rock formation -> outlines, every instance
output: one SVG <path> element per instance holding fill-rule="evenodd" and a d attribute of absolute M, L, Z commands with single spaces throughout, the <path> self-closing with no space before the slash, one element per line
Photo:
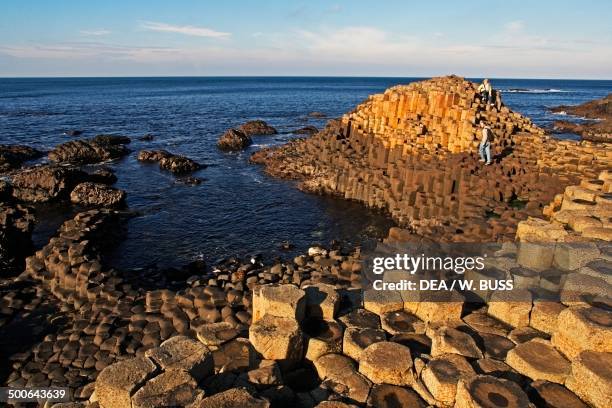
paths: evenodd
<path fill-rule="evenodd" d="M 79 183 L 86 180 L 88 174 L 73 167 L 50 165 L 43 165 L 22 170 L 12 176 L 12 193 L 15 199 L 25 202 L 36 203 L 48 202 L 54 200 L 67 198 L 74 187 Z"/>
<path fill-rule="evenodd" d="M 277 130 L 273 127 L 269 125 L 263 120 L 252 120 L 254 121 L 249 121 L 239 126 L 237 129 L 243 133 L 248 136 L 267 135 L 278 134 Z"/>
<path fill-rule="evenodd" d="M 0 277 L 17 274 L 24 269 L 24 259 L 30 253 L 32 246 L 31 235 L 34 225 L 34 217 L 31 211 L 26 207 L 8 202 L 0 199 Z"/>
<path fill-rule="evenodd" d="M 85 206 L 104 207 L 119 207 L 125 204 L 126 193 L 123 191 L 104 184 L 88 182 L 84 182 L 77 185 L 70 194 L 70 199 L 72 203 Z"/>
<path fill-rule="evenodd" d="M 154 150 L 152 151 L 146 150 L 139 151 L 138 160 L 144 162 L 158 162 L 160 168 L 171 172 L 175 174 L 183 174 L 195 171 L 203 167 L 200 164 L 184 156 L 173 154 L 165 150 Z"/>
<path fill-rule="evenodd" d="M 553 112 L 569 114 L 583 118 L 591 119 L 590 121 L 577 123 L 565 120 L 559 120 L 554 122 L 553 126 L 555 131 L 562 132 L 576 133 L 581 135 L 582 139 L 597 142 L 612 142 L 612 94 L 601 99 L 590 101 L 580 105 L 570 106 L 562 105 L 552 109 Z"/>
<path fill-rule="evenodd" d="M 218 149 L 226 151 L 236 151 L 241 150 L 247 147 L 252 144 L 252 140 L 250 136 L 247 135 L 241 131 L 236 129 L 229 129 L 221 136 L 217 143 Z"/>
<path fill-rule="evenodd" d="M 255 153 L 250 160 L 265 165 L 265 171 L 274 176 L 300 180 L 302 189 L 310 192 L 332 194 L 361 202 L 370 207 L 385 210 L 402 226 L 421 236 L 454 241 L 490 241 L 513 238 L 518 220 L 539 215 L 542 207 L 566 186 L 584 176 L 594 177 L 612 161 L 612 151 L 607 144 L 597 145 L 554 140 L 548 137 L 528 119 L 503 106 L 499 109 L 481 104 L 474 84 L 457 77 L 445 77 L 390 88 L 383 94 L 373 95 L 339 121 L 330 121 L 324 130 L 306 139 L 293 141 L 284 146 L 264 149 Z M 479 122 L 489 123 L 494 133 L 494 165 L 485 167 L 478 163 L 476 152 L 480 137 Z"/>
<path fill-rule="evenodd" d="M 0 145 L 0 174 L 17 168 L 21 166 L 23 162 L 41 157 L 44 154 L 38 150 L 28 146 L 18 145 Z"/>
<path fill-rule="evenodd" d="M 117 159 L 129 153 L 125 145 L 130 143 L 130 139 L 124 136 L 106 135 L 99 135 L 91 139 L 87 139 L 70 141 L 59 145 L 49 152 L 48 156 L 51 161 L 61 163 L 84 164 L 92 164 Z"/>

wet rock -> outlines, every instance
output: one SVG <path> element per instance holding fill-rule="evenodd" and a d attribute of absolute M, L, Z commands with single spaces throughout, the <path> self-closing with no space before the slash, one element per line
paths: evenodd
<path fill-rule="evenodd" d="M 70 199 L 72 203 L 85 206 L 104 207 L 120 207 L 125 204 L 126 192 L 103 184 L 89 182 L 85 182 L 77 185 L 70 194 Z"/>
<path fill-rule="evenodd" d="M 143 357 L 121 361 L 107 367 L 99 374 L 96 380 L 95 392 L 99 401 L 101 406 L 105 408 L 122 408 L 131 406 L 131 397 L 136 391 L 142 385 L 153 376 L 157 369 L 154 363 L 150 359 Z"/>
<path fill-rule="evenodd" d="M 67 142 L 59 145 L 49 152 L 48 156 L 51 161 L 61 163 L 86 164 L 100 163 L 105 161 L 117 159 L 129 153 L 125 145 L 129 143 L 130 139 L 124 136 L 106 135 L 98 135 L 92 139 L 86 140 L 76 140 Z"/>
<path fill-rule="evenodd" d="M 250 136 L 247 135 L 241 131 L 236 129 L 229 129 L 221 136 L 217 143 L 218 149 L 225 151 L 236 151 L 241 150 L 247 147 L 252 144 L 252 140 Z"/>
<path fill-rule="evenodd" d="M 213 373 L 213 358 L 211 353 L 207 347 L 200 343 L 186 336 L 175 336 L 160 344 L 158 348 L 148 350 L 145 355 L 152 360 L 165 371 L 174 370 L 182 370 L 188 372 L 198 382 Z"/>
<path fill-rule="evenodd" d="M 263 120 L 252 120 L 254 121 L 249 121 L 238 127 L 237 130 L 243 132 L 247 137 L 258 135 L 267 135 L 278 134 L 277 130 L 273 127 L 269 125 Z"/>
<path fill-rule="evenodd" d="M 612 353 L 585 351 L 580 354 L 572 361 L 571 368 L 571 373 L 566 382 L 566 386 L 584 401 L 595 407 L 600 408 L 608 407 L 612 405 Z"/>
<path fill-rule="evenodd" d="M 348 357 L 338 354 L 325 354 L 315 361 L 314 364 L 319 377 L 331 390 L 350 399 L 360 403 L 365 403 L 369 395 L 372 384 L 368 379 L 358 372 L 353 361 Z"/>
<path fill-rule="evenodd" d="M 360 355 L 359 364 L 359 371 L 374 383 L 379 384 L 383 383 L 401 386 L 405 385 L 409 385 L 414 382 L 413 363 L 409 348 L 399 344 L 387 341 L 374 343 L 366 348 Z"/>
<path fill-rule="evenodd" d="M 243 408 L 247 407 L 252 408 L 269 408 L 270 404 L 268 401 L 254 397 L 245 388 L 232 388 L 232 389 L 219 393 L 203 399 L 201 402 L 193 406 L 193 408 Z"/>
<path fill-rule="evenodd" d="M 160 162 L 162 159 L 167 158 L 172 156 L 172 153 L 165 150 L 141 150 L 137 156 L 138 161 L 147 162 Z"/>
<path fill-rule="evenodd" d="M 88 173 L 88 180 L 95 183 L 99 183 L 104 184 L 111 185 L 117 182 L 118 179 L 111 168 L 103 166 L 97 169 L 92 173 Z"/>
<path fill-rule="evenodd" d="M 64 133 L 69 136 L 79 136 L 84 132 L 81 130 L 74 129 L 70 129 L 64 132 Z"/>
<path fill-rule="evenodd" d="M 303 334 L 296 320 L 295 319 L 279 317 L 267 314 L 253 323 L 249 329 L 249 339 L 255 350 L 259 353 L 266 359 L 276 360 L 288 365 L 294 364 L 302 359 L 303 345 Z"/>
<path fill-rule="evenodd" d="M 490 376 L 480 375 L 460 380 L 457 387 L 457 392 L 455 400 L 455 408 L 494 407 L 520 408 L 531 406 L 527 396 L 517 384 L 508 380 L 500 379 Z"/>
<path fill-rule="evenodd" d="M 132 397 L 132 408 L 155 408 L 165 406 L 185 406 L 190 404 L 196 400 L 201 391 L 197 393 L 197 382 L 187 372 L 180 370 L 169 370 L 146 382 Z"/>
<path fill-rule="evenodd" d="M 308 113 L 308 117 L 315 118 L 325 118 L 328 116 L 325 114 L 326 113 L 315 111 Z"/>
<path fill-rule="evenodd" d="M 309 125 L 292 131 L 292 133 L 302 135 L 311 135 L 315 134 L 319 132 L 319 129 L 314 126 Z"/>
<path fill-rule="evenodd" d="M 138 160 L 144 162 L 158 162 L 161 169 L 169 171 L 175 174 L 183 174 L 195 171 L 203 167 L 202 165 L 184 156 L 173 154 L 165 150 L 141 150 L 138 155 Z"/>
<path fill-rule="evenodd" d="M 153 134 L 150 134 L 148 133 L 140 137 L 139 138 L 140 141 L 153 141 L 155 137 Z"/>
<path fill-rule="evenodd" d="M 25 169 L 12 176 L 13 196 L 20 201 L 35 203 L 47 202 L 56 199 L 67 198 L 69 194 L 75 186 L 86 178 L 86 174 L 78 169 L 70 167 L 63 167 L 51 165 L 44 165 Z"/>
<path fill-rule="evenodd" d="M 26 161 L 35 159 L 40 157 L 44 154 L 36 149 L 28 146 L 20 145 L 6 145 L 0 144 L 0 173 L 6 172 L 18 168 Z"/>

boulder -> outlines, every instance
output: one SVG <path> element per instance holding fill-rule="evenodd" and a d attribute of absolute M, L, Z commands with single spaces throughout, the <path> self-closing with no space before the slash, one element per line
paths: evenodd
<path fill-rule="evenodd" d="M 20 145 L 8 145 L 0 144 L 0 173 L 2 173 L 18 168 L 26 161 L 35 159 L 40 157 L 44 154 L 36 149 L 28 146 Z"/>
<path fill-rule="evenodd" d="M 310 361 L 314 361 L 324 354 L 333 353 L 338 353 L 342 351 L 342 346 L 343 330 L 341 326 L 334 321 L 329 321 L 316 318 L 308 318 L 303 322 L 302 327 L 306 335 L 306 351 L 305 358 Z"/>
<path fill-rule="evenodd" d="M 340 354 L 335 354 L 331 353 L 321 357 L 314 362 L 315 368 L 320 379 L 333 391 L 348 398 L 360 403 L 365 403 L 369 395 L 372 384 L 368 379 L 358 372 L 353 361 L 349 358 Z"/>
<path fill-rule="evenodd" d="M 564 383 L 570 369 L 570 363 L 557 351 L 552 346 L 546 342 L 538 339 L 535 339 L 518 345 L 507 353 L 506 363 L 518 372 L 534 380 L 545 380 L 561 384 Z"/>
<path fill-rule="evenodd" d="M 135 358 L 121 361 L 108 366 L 101 371 L 96 380 L 95 387 L 95 392 L 101 406 L 105 408 L 123 408 L 131 406 L 131 396 L 149 379 L 157 372 L 157 367 L 151 360 L 145 357 L 137 357 Z"/>
<path fill-rule="evenodd" d="M 311 135 L 315 134 L 319 132 L 319 129 L 314 126 L 309 125 L 292 131 L 293 134 L 306 135 Z"/>
<path fill-rule="evenodd" d="M 173 154 L 165 150 L 141 150 L 138 155 L 138 160 L 144 162 L 158 162 L 161 169 L 169 171 L 175 174 L 183 174 L 195 171 L 203 167 L 201 165 L 188 157 Z"/>
<path fill-rule="evenodd" d="M 186 371 L 178 370 L 171 370 L 163 373 L 145 383 L 132 397 L 132 408 L 153 408 L 175 406 L 186 406 L 195 401 L 202 392 L 197 390 L 197 382 Z"/>
<path fill-rule="evenodd" d="M 236 129 L 228 129 L 220 138 L 217 143 L 218 149 L 226 151 L 236 151 L 241 150 L 247 147 L 252 144 L 252 140 L 250 136 L 247 135 L 241 131 Z"/>
<path fill-rule="evenodd" d="M 459 380 L 454 408 L 484 408 L 493 407 L 516 408 L 531 407 L 528 397 L 520 387 L 515 383 L 509 380 L 501 379 L 486 375 L 479 375 Z"/>
<path fill-rule="evenodd" d="M 15 275 L 23 271 L 25 257 L 29 254 L 32 249 L 31 235 L 34 228 L 34 223 L 35 217 L 29 209 L 20 205 L 10 205 L 6 203 L 0 203 L 0 277 L 4 277 L 10 275 Z"/>
<path fill-rule="evenodd" d="M 586 351 L 581 353 L 572 361 L 571 368 L 571 372 L 566 382 L 566 386 L 584 401 L 596 408 L 606 408 L 612 406 L 612 353 L 606 352 L 598 352 Z"/>
<path fill-rule="evenodd" d="M 129 153 L 125 145 L 130 142 L 129 138 L 123 136 L 105 135 L 99 135 L 92 139 L 86 140 L 74 140 L 59 145 L 49 152 L 48 156 L 51 161 L 60 163 L 89 164 L 99 163 L 105 161 L 117 159 Z"/>
<path fill-rule="evenodd" d="M 264 387 L 278 385 L 282 385 L 282 374 L 279 365 L 273 360 L 261 360 L 256 368 L 247 372 L 245 376 L 249 383 Z"/>
<path fill-rule="evenodd" d="M 248 371 L 256 366 L 257 354 L 254 348 L 251 344 L 248 339 L 244 338 L 238 337 L 217 347 L 213 352 L 213 358 L 216 372 L 227 372 L 231 371 L 236 372 Z"/>
<path fill-rule="evenodd" d="M 267 314 L 252 324 L 249 329 L 249 339 L 255 350 L 259 353 L 266 359 L 276 360 L 288 366 L 292 365 L 302 359 L 303 347 L 303 334 L 296 320 L 294 319 L 274 316 Z"/>
<path fill-rule="evenodd" d="M 160 344 L 160 346 L 149 350 L 144 354 L 152 360 L 165 371 L 174 370 L 182 370 L 188 372 L 196 381 L 200 381 L 213 373 L 213 358 L 212 354 L 208 348 L 197 341 L 185 336 L 175 336 Z"/>
<path fill-rule="evenodd" d="M 241 125 L 236 129 L 244 133 L 247 137 L 258 135 L 267 135 L 278 134 L 277 130 L 273 127 L 269 125 L 263 120 L 252 120 Z"/>
<path fill-rule="evenodd" d="M 361 353 L 359 361 L 359 371 L 374 383 L 379 384 L 383 383 L 401 386 L 410 385 L 414 382 L 413 363 L 409 348 L 397 343 L 384 341 L 374 343 L 369 346 Z"/>
<path fill-rule="evenodd" d="M 51 165 L 44 165 L 25 169 L 12 176 L 13 196 L 17 199 L 24 202 L 37 203 L 48 202 L 57 199 L 67 198 L 69 194 L 75 186 L 86 179 L 87 175 L 83 172 L 75 168 Z"/>
<path fill-rule="evenodd" d="M 560 303 L 556 302 L 539 301 L 535 301 L 530 316 L 530 323 L 531 327 L 548 334 L 551 335 L 557 330 L 557 320 L 559 315 L 566 307 Z"/>
<path fill-rule="evenodd" d="M 173 156 L 171 153 L 165 150 L 141 150 L 137 156 L 138 161 L 147 162 L 160 162 L 162 159 Z"/>
<path fill-rule="evenodd" d="M 85 206 L 104 207 L 119 207 L 125 204 L 126 193 L 122 190 L 114 188 L 104 184 L 88 182 L 84 182 L 77 185 L 70 194 L 70 199 L 72 203 Z"/>

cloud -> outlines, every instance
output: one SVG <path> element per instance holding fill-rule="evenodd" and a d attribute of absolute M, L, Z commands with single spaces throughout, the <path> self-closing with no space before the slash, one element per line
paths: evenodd
<path fill-rule="evenodd" d="M 82 30 L 81 29 L 80 34 L 84 36 L 102 36 L 106 35 L 111 34 L 111 31 L 104 29 L 98 29 L 96 30 Z"/>
<path fill-rule="evenodd" d="M 523 30 L 525 26 L 524 22 L 521 20 L 517 20 L 515 21 L 511 21 L 505 24 L 504 26 L 505 30 L 512 33 L 513 32 L 519 32 Z"/>
<path fill-rule="evenodd" d="M 191 36 L 215 38 L 225 38 L 230 37 L 231 33 L 217 31 L 209 28 L 192 26 L 190 25 L 180 26 L 157 22 L 143 22 L 140 28 L 151 31 L 176 33 Z"/>

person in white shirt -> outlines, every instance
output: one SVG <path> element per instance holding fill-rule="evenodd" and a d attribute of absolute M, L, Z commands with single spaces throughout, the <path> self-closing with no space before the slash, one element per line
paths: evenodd
<path fill-rule="evenodd" d="M 484 79 L 483 81 L 478 88 L 478 91 L 481 97 L 481 99 L 485 104 L 489 103 L 493 104 L 493 90 L 491 85 L 488 79 Z"/>
<path fill-rule="evenodd" d="M 492 163 L 491 158 L 491 143 L 493 139 L 493 133 L 490 127 L 484 121 L 480 121 L 480 126 L 482 130 L 482 136 L 479 148 L 480 162 L 485 162 L 485 165 L 489 165 Z"/>

